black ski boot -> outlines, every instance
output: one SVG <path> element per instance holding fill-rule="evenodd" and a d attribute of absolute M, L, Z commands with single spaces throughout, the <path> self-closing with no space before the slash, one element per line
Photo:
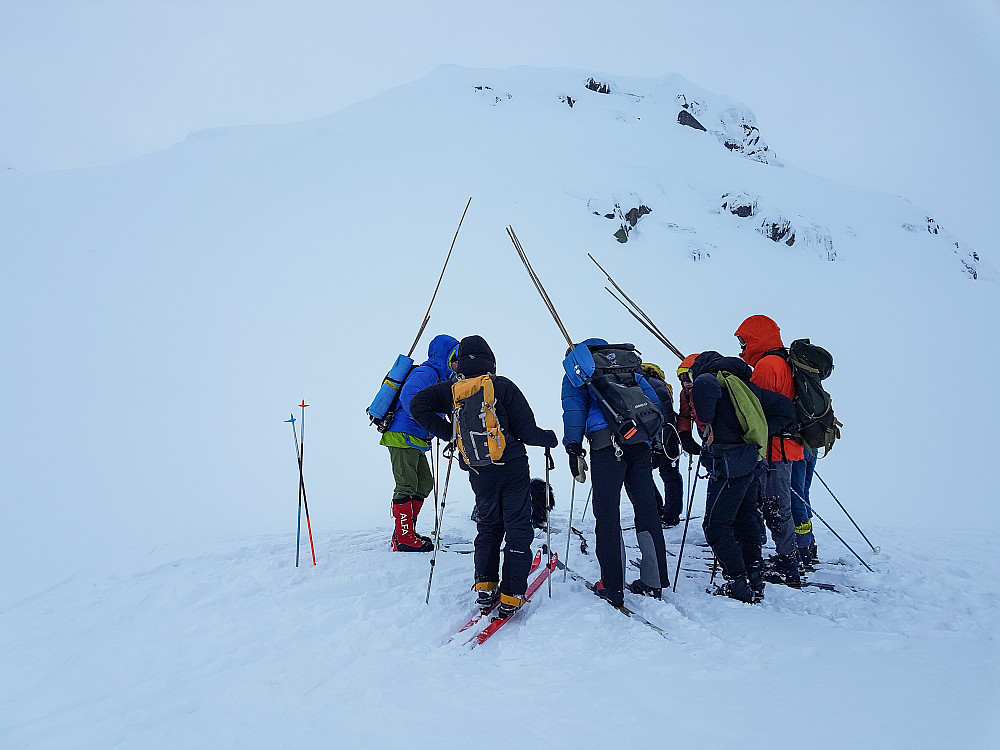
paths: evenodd
<path fill-rule="evenodd" d="M 672 528 L 678 526 L 682 520 L 677 516 L 671 516 L 661 515 L 661 524 L 663 528 Z"/>
<path fill-rule="evenodd" d="M 485 615 L 496 605 L 500 598 L 500 594 L 497 582 L 477 582 L 474 587 L 477 592 L 477 605 L 480 609 L 481 613 Z"/>
<path fill-rule="evenodd" d="M 624 606 L 624 599 L 623 592 L 619 591 L 615 592 L 605 588 L 602 581 L 598 581 L 595 587 L 594 592 L 597 596 L 607 601 L 615 607 L 620 607 Z"/>
<path fill-rule="evenodd" d="M 754 604 L 754 594 L 746 576 L 742 576 L 727 580 L 713 592 L 716 595 L 721 595 L 729 597 L 745 603 Z"/>
<path fill-rule="evenodd" d="M 767 582 L 801 589 L 801 578 L 798 565 L 799 559 L 798 554 L 785 555 L 779 554 L 773 560 L 773 564 L 765 569 L 763 575 L 763 580 Z"/>
<path fill-rule="evenodd" d="M 657 599 L 662 599 L 662 589 L 650 587 L 641 581 L 641 579 L 637 579 L 627 585 L 628 589 L 633 593 L 638 595 L 647 596 Z"/>
<path fill-rule="evenodd" d="M 500 604 L 492 620 L 503 620 L 507 619 L 520 609 L 524 604 L 526 600 L 522 597 L 511 596 L 504 594 L 500 594 Z"/>
<path fill-rule="evenodd" d="M 813 543 L 805 547 L 799 547 L 798 552 L 803 565 L 808 568 L 814 566 L 818 561 L 817 545 Z"/>

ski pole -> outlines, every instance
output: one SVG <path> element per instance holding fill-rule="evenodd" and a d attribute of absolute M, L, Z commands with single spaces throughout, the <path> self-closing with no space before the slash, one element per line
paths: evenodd
<path fill-rule="evenodd" d="M 296 546 L 295 567 L 299 566 L 300 537 L 301 527 L 302 501 L 302 491 L 304 484 L 302 473 L 302 465 L 299 447 L 299 442 L 294 423 L 295 421 L 294 414 L 292 413 L 289 420 L 285 420 L 286 423 L 291 423 L 292 425 L 296 459 L 298 464 L 299 470 L 298 505 L 298 514 L 296 540 Z"/>
<path fill-rule="evenodd" d="M 464 210 L 452 241 L 431 300 L 424 317 L 421 325 L 407 355 L 408 357 L 412 356 L 418 342 L 429 321 L 430 315 L 430 311 L 440 287 L 444 274 L 452 253 L 456 240 L 472 198 L 470 196 Z"/>
<path fill-rule="evenodd" d="M 508 226 L 506 229 L 509 237 L 514 245 L 522 262 L 528 272 L 529 276 L 543 300 L 548 310 L 559 328 L 569 347 L 573 348 L 573 343 L 542 283 L 540 279 L 534 271 L 512 227 Z"/>
<path fill-rule="evenodd" d="M 439 493 L 438 495 L 439 483 L 440 453 L 440 439 L 435 436 L 434 443 L 434 449 L 431 453 L 431 460 L 433 479 L 434 508 L 435 512 L 435 520 L 434 531 L 432 535 L 435 539 L 439 534 Z"/>
<path fill-rule="evenodd" d="M 880 547 L 873 545 L 848 512 L 840 501 L 820 475 L 814 471 L 815 476 L 820 479 L 821 482 L 847 516 L 852 523 L 872 549 L 874 554 L 878 554 L 880 551 Z"/>
<path fill-rule="evenodd" d="M 812 508 L 808 501 L 800 496 L 793 486 L 792 492 L 804 502 L 806 506 L 810 510 L 811 514 L 816 516 L 828 529 L 869 571 L 874 573 L 874 571 L 848 543 Z"/>
<path fill-rule="evenodd" d="M 435 548 L 430 563 L 430 569 L 427 590 L 425 600 L 425 604 L 429 604 L 429 598 L 431 590 L 433 575 L 435 569 L 437 553 L 440 547 L 441 529 L 443 526 L 443 516 L 445 508 L 447 492 L 449 485 L 455 447 L 457 441 L 458 421 L 458 411 L 456 408 L 452 414 L 453 430 L 453 439 L 448 448 L 444 451 L 448 460 L 446 475 L 441 497 L 441 508 L 439 532 L 435 541 Z"/>
<path fill-rule="evenodd" d="M 552 553 L 551 543 L 550 510 L 550 487 L 549 483 L 550 475 L 550 470 L 554 468 L 554 462 L 549 447 L 544 448 L 545 458 L 545 506 L 546 506 L 547 564 L 551 571 Z M 551 580 L 552 576 L 548 575 L 548 595 L 551 599 Z M 569 534 L 567 529 L 567 535 Z"/>
<path fill-rule="evenodd" d="M 682 539 L 678 555 L 678 559 L 673 587 L 675 593 L 681 567 L 681 563 L 692 509 L 695 492 L 699 476 L 696 470 L 694 474 L 694 483 L 692 484 L 691 480 L 692 458 L 689 453 L 688 482 L 688 486 L 690 487 L 689 498 L 687 505 L 686 517 Z"/>
<path fill-rule="evenodd" d="M 304 409 L 309 406 L 304 400 L 298 405 L 302 408 L 301 417 L 301 439 L 299 449 L 299 462 L 300 484 L 302 500 L 305 510 L 307 525 L 307 529 L 310 543 L 313 565 L 316 566 L 316 559 L 307 498 L 304 482 L 303 469 L 304 447 Z"/>
<path fill-rule="evenodd" d="M 566 566 L 568 566 L 569 558 L 570 541 L 572 536 L 571 532 L 573 527 L 573 512 L 575 497 L 575 486 L 578 482 L 572 481 L 571 498 L 571 504 L 570 508 L 568 526 L 566 530 L 567 535 L 566 552 L 564 560 L 565 564 L 564 569 L 564 582 L 566 582 L 568 573 Z"/>
<path fill-rule="evenodd" d="M 582 520 L 584 519 L 588 508 L 593 491 L 593 486 L 591 483 L 591 487 L 588 493 L 587 499 L 585 505 L 585 507 L 581 519 Z"/>
<path fill-rule="evenodd" d="M 606 288 L 639 322 L 665 346 L 673 352 L 679 359 L 683 360 L 684 356 L 680 351 L 662 332 L 649 317 L 624 291 L 589 252 L 589 257 L 605 275 L 609 281 L 628 303 L 627 304 L 616 296 L 611 290 Z"/>

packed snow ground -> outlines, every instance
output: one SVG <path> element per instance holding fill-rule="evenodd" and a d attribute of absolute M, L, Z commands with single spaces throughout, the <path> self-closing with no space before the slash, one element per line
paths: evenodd
<path fill-rule="evenodd" d="M 768 164 L 729 150 L 717 136 L 751 110 L 673 76 L 639 79 L 561 70 L 472 71 L 446 67 L 428 78 L 308 124 L 202 132 L 164 152 L 113 167 L 30 176 L 0 173 L 0 220 L 8 249 L 0 287 L 5 397 L 0 403 L 0 570 L 0 747 L 274 747 L 306 742 L 384 747 L 503 746 L 527 740 L 553 747 L 600 747 L 672 741 L 703 747 L 807 742 L 812 747 L 991 747 L 996 729 L 999 506 L 992 473 L 1000 402 L 989 382 L 997 369 L 993 329 L 1000 316 L 993 258 L 978 259 L 973 282 L 957 227 L 930 233 L 927 212 L 898 198 L 838 185 L 780 163 L 780 145 L 769 141 Z M 819 524 L 820 553 L 847 565 L 816 573 L 847 588 L 841 593 L 771 587 L 762 607 L 746 607 L 705 594 L 702 579 L 683 579 L 668 601 L 636 603 L 668 636 L 629 621 L 557 573 L 552 591 L 476 652 L 443 645 L 468 610 L 473 569 L 468 555 L 442 553 L 429 606 L 424 604 L 428 560 L 388 552 L 390 467 L 364 412 L 387 368 L 415 335 L 467 197 L 473 198 L 417 358 L 433 334 L 484 335 L 496 352 L 499 370 L 521 386 L 543 427 L 559 429 L 562 341 L 503 231 L 511 223 L 573 337 L 631 341 L 669 373 L 674 361 L 601 289 L 606 280 L 585 256 L 591 251 L 682 350 L 735 353 L 734 330 L 748 314 L 770 314 L 789 341 L 806 336 L 833 352 L 837 367 L 829 385 L 845 435 L 818 469 L 882 553 L 874 557 L 821 487 L 813 491 L 814 506 L 876 570 L 870 574 Z M 304 467 L 319 565 L 293 568 L 297 473 L 287 414 L 307 399 Z M 796 220 L 810 242 L 776 243 L 721 206 L 724 193 L 754 195 L 762 211 Z M 469 484 L 456 475 L 444 524 L 446 538 L 471 539 Z M 619 224 L 593 211 L 635 199 L 651 207 L 622 246 L 612 237 Z M 679 90 L 720 117 L 711 134 L 676 124 Z M 562 455 L 557 456 L 555 526 L 563 526 L 571 487 Z M 597 567 L 575 549 L 570 564 L 594 580 Z M 590 74 L 615 85 L 611 95 L 585 89 Z"/>
<path fill-rule="evenodd" d="M 864 530 L 883 550 L 874 556 L 856 534 L 844 534 L 876 571 L 870 574 L 829 533 L 817 532 L 825 563 L 810 578 L 838 584 L 840 592 L 767 586 L 764 604 L 752 607 L 704 593 L 710 574 L 697 519 L 687 540 L 683 576 L 663 603 L 629 595 L 629 604 L 665 630 L 665 636 L 624 617 L 557 570 L 550 600 L 544 585 L 517 618 L 476 651 L 447 640 L 471 613 L 471 556 L 447 549 L 439 554 L 429 606 L 424 604 L 430 556 L 393 554 L 387 543 L 390 528 L 319 535 L 315 568 L 303 543 L 301 567 L 294 568 L 294 536 L 285 534 L 220 542 L 215 552 L 141 565 L 117 576 L 72 579 L 6 610 L 2 734 L 5 748 L 134 748 L 339 746 L 354 747 L 511 746 L 616 747 L 660 741 L 709 748 L 770 746 L 783 731 L 812 747 L 990 747 L 995 739 L 998 600 L 994 580 L 977 572 L 994 567 L 992 540 L 985 534 L 900 533 L 882 526 Z M 472 538 L 471 492 L 458 486 L 445 515 L 446 543 Z M 592 520 L 577 520 L 592 544 L 584 556 L 574 536 L 569 565 L 594 580 Z M 683 526 L 666 531 L 669 551 L 677 554 Z M 551 522 L 565 529 L 564 497 Z M 564 555 L 565 535 L 554 534 L 553 547 Z"/>

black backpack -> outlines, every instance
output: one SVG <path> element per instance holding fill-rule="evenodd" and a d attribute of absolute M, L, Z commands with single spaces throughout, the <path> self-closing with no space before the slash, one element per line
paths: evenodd
<path fill-rule="evenodd" d="M 832 355 L 822 347 L 810 343 L 810 339 L 797 339 L 787 349 L 777 351 L 790 366 L 796 393 L 794 401 L 797 424 L 797 436 L 804 445 L 817 452 L 823 448 L 823 456 L 830 451 L 834 443 L 841 435 L 842 424 L 834 414 L 831 398 L 821 383 L 835 370 Z"/>
<path fill-rule="evenodd" d="M 635 375 L 641 373 L 642 359 L 632 344 L 588 345 L 596 366 L 588 381 L 591 391 L 597 398 L 600 408 L 612 431 L 615 441 L 621 445 L 628 445 L 643 442 L 652 442 L 660 437 L 663 421 L 662 412 L 651 401 L 636 380 Z"/>

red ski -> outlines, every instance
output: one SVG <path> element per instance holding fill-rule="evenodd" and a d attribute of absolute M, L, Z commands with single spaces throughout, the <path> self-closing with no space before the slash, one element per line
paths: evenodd
<path fill-rule="evenodd" d="M 460 634 L 477 625 L 484 618 L 491 614 L 497 606 L 498 601 L 488 610 L 484 612 L 478 612 L 462 627 L 449 639 L 448 643 L 454 641 Z M 534 555 L 529 573 L 533 572 L 541 565 L 541 551 L 539 548 Z"/>
<path fill-rule="evenodd" d="M 492 620 L 489 624 L 472 639 L 470 648 L 474 648 L 488 639 L 507 622 L 517 616 L 518 612 L 524 609 L 531 597 L 541 586 L 555 568 L 557 564 L 557 554 L 553 551 L 551 559 L 548 564 L 541 569 L 541 571 L 530 583 L 525 594 L 525 604 L 509 618 Z"/>

